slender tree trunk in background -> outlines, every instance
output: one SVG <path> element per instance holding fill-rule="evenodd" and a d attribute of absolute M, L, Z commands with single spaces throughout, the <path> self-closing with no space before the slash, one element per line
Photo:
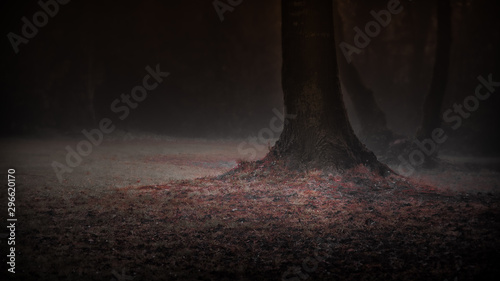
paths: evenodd
<path fill-rule="evenodd" d="M 348 120 L 339 84 L 334 35 L 332 1 L 316 0 L 282 0 L 282 53 L 283 57 L 282 76 L 282 85 L 284 94 L 285 114 L 294 116 L 286 120 L 283 132 L 270 154 L 284 160 L 291 168 L 315 168 L 343 170 L 363 164 L 382 174 L 390 170 L 378 161 L 373 153 L 367 150 L 355 135 Z"/>
<path fill-rule="evenodd" d="M 421 140 L 426 138 L 430 138 L 433 130 L 437 128 L 441 127 L 441 109 L 447 86 L 450 60 L 450 52 L 452 39 L 451 34 L 451 8 L 449 0 L 445 0 L 443 1 L 437 1 L 437 41 L 433 74 L 430 89 L 425 99 L 423 109 L 423 116 L 421 125 L 417 132 L 416 137 Z M 435 153 L 431 154 L 429 158 L 435 158 L 437 154 L 437 150 Z"/>
<path fill-rule="evenodd" d="M 94 102 L 95 90 L 96 86 L 95 79 L 93 71 L 94 71 L 94 58 L 93 53 L 91 48 L 88 52 L 87 69 L 87 86 L 86 84 L 87 100 L 88 101 L 87 105 L 90 117 L 90 121 L 92 125 L 93 125 L 97 124 L 96 111 L 95 113 Z"/>
<path fill-rule="evenodd" d="M 338 59 L 341 80 L 344 87 L 352 101 L 353 107 L 360 122 L 361 128 L 360 136 L 367 139 L 367 145 L 376 150 L 387 148 L 389 141 L 393 139 L 393 134 L 387 127 L 386 117 L 384 112 L 380 108 L 376 101 L 372 90 L 365 85 L 359 72 L 353 63 L 348 63 L 344 56 L 340 55 Z M 334 22 L 336 26 L 335 30 L 339 41 L 344 41 L 344 31 L 342 17 L 340 16 L 339 7 L 334 7 Z"/>
<path fill-rule="evenodd" d="M 344 86 L 352 101 L 355 112 L 360 121 L 361 127 L 361 133 L 363 136 L 376 135 L 384 135 L 390 133 L 390 131 L 387 126 L 385 113 L 381 110 L 376 101 L 372 90 L 365 85 L 358 71 L 352 62 L 350 65 L 346 60 L 341 57 L 339 58 L 339 66 L 341 74 L 340 74 L 343 86 Z"/>
<path fill-rule="evenodd" d="M 424 92 L 428 90 L 428 85 L 421 82 L 428 79 L 425 74 L 428 64 L 426 54 L 426 48 L 429 43 L 429 39 L 432 33 L 431 29 L 432 25 L 432 9 L 433 3 L 428 4 L 428 1 L 419 2 L 414 4 L 409 18 L 410 22 L 413 42 L 412 45 L 413 50 L 411 58 L 411 69 L 409 75 L 409 79 L 413 88 L 412 99 L 413 101 L 413 97 L 420 99 Z"/>

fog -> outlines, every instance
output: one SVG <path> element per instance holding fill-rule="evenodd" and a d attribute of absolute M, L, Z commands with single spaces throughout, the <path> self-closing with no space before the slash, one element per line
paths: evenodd
<path fill-rule="evenodd" d="M 90 1 L 59 4 L 58 10 L 40 27 L 35 26 L 36 32 L 25 26 L 24 16 L 32 25 L 34 16 L 43 9 L 36 1 L 2 2 L 3 19 L 2 30 L 6 37 L 2 44 L 3 134 L 42 134 L 46 131 L 61 134 L 78 134 L 83 128 L 95 128 L 103 118 L 110 118 L 118 128 L 129 131 L 152 132 L 164 135 L 198 137 L 247 137 L 265 127 L 273 116 L 273 108 L 283 110 L 280 71 L 281 64 L 280 15 L 279 1 L 244 1 L 231 10 L 221 12 L 209 1 L 160 2 L 151 0 L 115 2 Z M 352 60 L 367 87 L 373 91 L 377 103 L 386 115 L 388 128 L 401 135 L 412 137 L 421 122 L 423 103 L 431 81 L 436 43 L 436 18 L 432 0 L 415 3 L 402 3 L 402 13 L 394 14 L 389 22 L 360 54 L 352 54 Z M 475 92 L 478 76 L 492 74 L 494 82 L 498 80 L 499 20 L 487 1 L 452 1 L 452 42 L 448 85 L 443 103 L 443 112 Z M 480 105 L 458 130 L 452 130 L 449 145 L 462 142 L 484 154 L 498 153 L 498 96 L 494 95 Z M 364 30 L 365 25 L 374 19 L 370 12 L 385 9 L 388 1 L 373 1 L 368 4 L 344 4 L 340 6 L 345 42 L 354 46 L 354 26 Z M 171 74 L 133 108 L 122 99 L 122 94 L 129 95 L 148 73 L 148 66 Z M 355 132 L 359 132 L 356 113 L 352 110 L 349 97 L 344 90 L 344 97 Z M 12 33 L 26 39 L 22 43 L 12 39 Z M 130 107 L 129 113 L 117 109 L 123 105 Z M 25 38 L 25 31 L 34 38 Z"/>
<path fill-rule="evenodd" d="M 497 280 L 499 255 L 500 115 L 500 22 L 498 4 L 491 1 L 454 0 L 448 1 L 419 0 L 333 1 L 336 63 L 320 69 L 335 72 L 331 66 L 337 65 L 343 100 L 352 129 L 367 150 L 356 139 L 345 120 L 341 103 L 334 102 L 341 115 L 330 115 L 321 102 L 341 99 L 336 87 L 331 96 L 308 95 L 316 100 L 299 100 L 308 113 L 325 108 L 318 120 L 336 124 L 325 145 L 316 140 L 323 137 L 306 130 L 325 128 L 307 123 L 317 117 L 301 119 L 304 139 L 285 134 L 294 146 L 272 150 L 290 116 L 296 116 L 285 109 L 282 86 L 281 1 L 248 0 L 140 1 L 13 0 L 0 2 L 3 38 L 1 45 L 0 164 L 8 186 L 0 195 L 7 230 L 0 231 L 1 251 L 15 280 L 270 280 L 388 280 Z M 293 29 L 307 24 L 284 20 L 285 29 L 300 38 L 299 51 L 318 43 L 327 50 L 333 36 L 330 27 L 324 39 L 304 39 L 325 36 Z M 321 1 L 289 1 L 287 16 L 296 10 L 315 26 L 329 13 L 318 12 Z M 301 162 L 295 168 L 281 152 L 293 154 L 304 146 L 313 147 L 316 159 L 303 151 L 296 153 Z M 312 169 L 308 164 L 334 159 L 339 166 Z M 298 53 L 300 63 L 313 54 L 285 51 L 285 62 Z M 316 22 L 310 13 L 322 14 Z M 311 65 L 322 65 L 317 58 Z"/>

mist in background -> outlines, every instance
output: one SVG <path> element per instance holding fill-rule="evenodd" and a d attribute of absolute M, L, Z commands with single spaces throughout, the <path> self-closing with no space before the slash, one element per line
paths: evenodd
<path fill-rule="evenodd" d="M 17 55 L 7 35 L 12 32 L 22 37 L 23 17 L 33 22 L 33 15 L 42 9 L 37 1 L 5 1 L 1 2 L 2 20 L 2 87 L 1 120 L 3 136 L 24 135 L 79 135 L 81 130 L 97 128 L 101 118 L 110 118 L 119 130 L 175 136 L 210 138 L 244 138 L 267 126 L 274 115 L 273 108 L 284 110 L 280 79 L 281 59 L 280 1 L 244 1 L 220 17 L 212 1 L 75 1 L 59 6 L 59 11 L 25 44 L 20 44 Z M 389 128 L 400 135 L 413 136 L 420 124 L 423 102 L 431 81 L 436 41 L 436 17 L 434 0 L 404 1 L 400 2 L 404 9 L 391 20 L 360 54 L 353 55 L 352 59 L 367 87 L 373 90 L 377 102 L 386 115 Z M 499 49 L 500 45 L 500 22 L 497 5 L 487 1 L 453 0 L 452 5 L 452 41 L 449 80 L 442 111 L 462 102 L 466 96 L 473 95 L 478 82 L 477 77 L 492 74 L 494 81 L 500 81 Z M 446 128 L 450 138 L 445 145 L 456 151 L 481 155 L 499 155 L 500 98 L 494 93 L 456 130 Z M 147 65 L 170 73 L 123 121 L 111 108 L 111 103 L 142 83 Z M 353 45 L 354 27 L 362 28 L 373 19 L 369 11 L 385 9 L 388 1 L 342 1 L 340 13 L 344 22 L 344 39 Z M 354 129 L 358 132 L 359 124 L 351 106 L 349 96 L 344 97 Z"/>

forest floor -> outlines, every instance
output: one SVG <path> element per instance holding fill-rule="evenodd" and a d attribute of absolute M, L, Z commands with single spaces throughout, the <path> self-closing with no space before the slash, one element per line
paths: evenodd
<path fill-rule="evenodd" d="M 497 161 L 448 157 L 447 164 L 433 171 L 424 171 L 407 178 L 396 176 L 381 178 L 360 167 L 338 174 L 326 174 L 316 171 L 297 173 L 278 168 L 271 163 L 245 162 L 237 152 L 238 141 L 215 141 L 160 139 L 108 140 L 98 147 L 59 183 L 51 166 L 52 161 L 64 161 L 66 145 L 75 145 L 76 140 L 12 139 L 0 141 L 2 174 L 9 168 L 16 168 L 16 280 L 369 280 L 497 280 L 499 275 L 500 247 L 500 174 Z M 6 257 L 8 233 L 0 232 L 2 257 Z M 1 192 L 0 197 L 3 206 L 7 209 L 7 192 Z M 216 176 L 235 168 L 239 161 L 238 170 L 223 176 Z M 5 222 L 6 211 L 2 211 L 1 219 Z M 1 276 L 8 270 L 4 263 Z"/>

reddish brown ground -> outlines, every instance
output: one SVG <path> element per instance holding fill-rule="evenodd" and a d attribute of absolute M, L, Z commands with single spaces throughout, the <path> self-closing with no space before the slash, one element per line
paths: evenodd
<path fill-rule="evenodd" d="M 2 170 L 16 167 L 17 255 L 16 264 L 17 280 L 142 280 L 464 280 L 496 280 L 498 276 L 500 215 L 498 194 L 500 178 L 494 162 L 475 159 L 451 159 L 438 170 L 420 172 L 412 175 L 411 180 L 398 177 L 379 178 L 360 167 L 342 175 L 326 174 L 316 171 L 300 174 L 276 168 L 272 163 L 256 164 L 242 163 L 237 172 L 221 177 L 194 178 L 201 175 L 216 175 L 229 170 L 240 156 L 237 152 L 239 141 L 157 140 L 106 141 L 91 154 L 61 184 L 57 181 L 50 165 L 53 160 L 64 161 L 64 145 L 74 145 L 79 140 L 0 140 Z M 5 230 L 0 232 L 0 249 L 5 261 L 7 248 Z M 6 202 L 6 191 L 0 194 L 1 202 Z M 5 223 L 5 211 L 0 217 Z"/>
<path fill-rule="evenodd" d="M 442 191 L 426 185 L 395 176 L 383 179 L 360 167 L 340 175 L 324 174 L 316 171 L 300 174 L 255 163 L 241 163 L 237 172 L 223 177 L 169 182 L 163 185 L 122 188 L 96 193 L 81 191 L 77 194 L 69 190 L 64 194 L 52 194 L 50 187 L 37 191 L 30 202 L 24 202 L 21 220 L 30 223 L 19 227 L 24 239 L 19 275 L 35 280 L 104 280 L 168 280 L 491 280 L 498 276 L 499 246 L 499 197 L 491 194 L 464 194 Z M 67 196 L 65 201 L 60 201 L 59 196 Z"/>

